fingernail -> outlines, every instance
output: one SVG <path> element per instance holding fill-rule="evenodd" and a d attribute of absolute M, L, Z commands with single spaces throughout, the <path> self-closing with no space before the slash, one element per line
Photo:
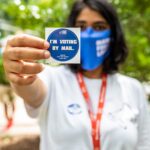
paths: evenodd
<path fill-rule="evenodd" d="M 50 44 L 46 41 L 45 40 L 44 46 L 47 50 L 50 46 Z"/>
<path fill-rule="evenodd" d="M 46 59 L 50 57 L 50 54 L 47 50 L 46 52 L 45 50 L 44 55 Z"/>

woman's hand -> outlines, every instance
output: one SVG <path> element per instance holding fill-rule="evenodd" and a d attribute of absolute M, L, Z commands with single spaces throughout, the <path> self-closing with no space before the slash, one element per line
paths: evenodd
<path fill-rule="evenodd" d="M 40 73 L 43 69 L 43 65 L 42 64 L 36 63 L 36 60 L 46 59 L 50 57 L 50 54 L 47 50 L 49 46 L 49 44 L 48 42 L 36 37 L 27 35 L 17 35 L 7 41 L 7 44 L 4 50 L 3 55 L 3 63 L 6 74 L 10 82 L 16 85 L 29 85 L 33 83 L 36 79 L 36 74 Z"/>

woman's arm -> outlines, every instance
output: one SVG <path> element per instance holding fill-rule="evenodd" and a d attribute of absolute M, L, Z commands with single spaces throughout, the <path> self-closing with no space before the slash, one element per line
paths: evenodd
<path fill-rule="evenodd" d="M 11 83 L 11 85 L 14 90 L 17 94 L 18 95 L 24 99 L 25 103 L 34 108 L 36 108 L 38 107 L 42 104 L 44 99 L 45 99 L 46 93 L 47 91 L 45 85 L 41 79 L 39 78 L 37 78 L 33 83 L 29 85 L 21 86 Z"/>
<path fill-rule="evenodd" d="M 49 46 L 49 43 L 48 43 L 42 39 L 35 37 L 27 35 L 17 35 L 8 41 L 3 53 L 3 63 L 6 74 L 10 83 L 12 87 L 18 95 L 24 99 L 25 103 L 29 104 L 31 106 L 36 108 L 36 107 L 40 106 L 43 101 L 46 94 L 46 88 L 43 82 L 37 75 L 38 74 L 43 71 L 44 68 L 42 64 L 36 63 L 36 60 L 45 59 L 49 58 L 50 56 L 49 52 L 47 50 Z"/>

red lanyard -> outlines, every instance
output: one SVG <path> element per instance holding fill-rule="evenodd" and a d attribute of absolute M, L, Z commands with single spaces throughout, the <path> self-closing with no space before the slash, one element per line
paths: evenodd
<path fill-rule="evenodd" d="M 100 125 L 102 117 L 102 113 L 104 106 L 106 92 L 107 82 L 107 75 L 105 74 L 102 75 L 102 85 L 100 91 L 100 95 L 99 99 L 98 110 L 96 115 L 94 115 L 92 110 L 91 101 L 85 84 L 83 78 L 82 74 L 81 73 L 77 73 L 77 79 L 81 89 L 83 95 L 88 107 L 88 110 L 91 122 L 92 130 L 92 136 L 93 146 L 94 150 L 100 150 Z"/>

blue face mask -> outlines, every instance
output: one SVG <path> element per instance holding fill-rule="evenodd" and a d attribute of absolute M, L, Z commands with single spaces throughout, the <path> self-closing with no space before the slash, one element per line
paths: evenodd
<path fill-rule="evenodd" d="M 96 31 L 90 27 L 83 31 L 81 33 L 81 65 L 82 69 L 87 70 L 93 70 L 99 67 L 104 62 L 105 58 L 109 55 L 110 51 L 111 32 L 111 30 L 110 29 L 102 31 Z"/>

